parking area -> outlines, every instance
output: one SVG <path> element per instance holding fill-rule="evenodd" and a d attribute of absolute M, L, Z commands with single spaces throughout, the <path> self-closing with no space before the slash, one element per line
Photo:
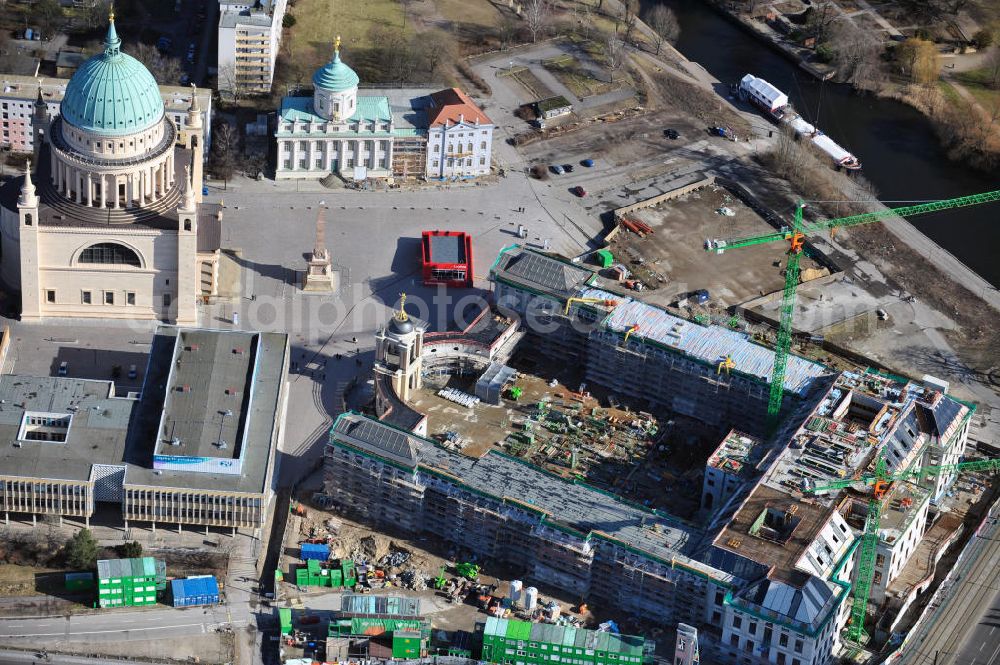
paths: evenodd
<path fill-rule="evenodd" d="M 176 58 L 180 61 L 183 71 L 179 81 L 169 83 L 185 85 L 191 82 L 202 85 L 208 67 L 214 65 L 217 55 L 214 47 L 216 36 L 218 4 L 207 0 L 178 0 L 173 6 L 173 11 L 168 12 L 163 8 L 157 9 L 153 16 L 153 22 L 149 27 L 156 35 L 155 40 L 156 48 L 165 56 Z"/>
<path fill-rule="evenodd" d="M 118 396 L 140 391 L 144 377 L 153 328 L 153 323 L 133 322 L 109 325 L 104 321 L 100 327 L 84 322 L 78 324 L 21 324 L 16 327 L 4 369 L 6 373 L 40 376 L 53 376 L 114 381 Z"/>

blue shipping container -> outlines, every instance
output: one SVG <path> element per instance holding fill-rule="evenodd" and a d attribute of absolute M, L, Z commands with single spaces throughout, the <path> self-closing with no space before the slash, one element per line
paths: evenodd
<path fill-rule="evenodd" d="M 188 578 L 171 580 L 173 607 L 183 607 L 214 604 L 218 604 L 220 600 L 217 579 L 212 576 L 197 576 Z"/>
<path fill-rule="evenodd" d="M 303 543 L 300 548 L 300 558 L 304 561 L 313 560 L 327 561 L 330 556 L 330 550 L 329 545 L 325 544 Z"/>

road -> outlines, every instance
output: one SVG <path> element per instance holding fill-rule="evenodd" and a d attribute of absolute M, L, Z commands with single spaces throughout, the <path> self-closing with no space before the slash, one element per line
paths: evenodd
<path fill-rule="evenodd" d="M 39 645 L 45 643 L 45 638 L 57 638 L 61 640 L 92 641 L 123 641 L 157 639 L 209 633 L 221 626 L 229 624 L 231 613 L 240 617 L 233 617 L 231 625 L 236 629 L 246 624 L 249 614 L 248 608 L 245 602 L 209 608 L 159 609 L 140 611 L 105 611 L 101 613 L 39 618 L 0 619 L 0 640 L 8 638 L 34 638 Z"/>
<path fill-rule="evenodd" d="M 953 571 L 954 582 L 938 608 L 929 608 L 931 621 L 925 624 L 897 662 L 906 665 L 1000 665 L 1000 583 L 997 572 L 1000 561 L 1000 531 L 995 523 L 986 525 L 967 547 L 966 559 Z"/>

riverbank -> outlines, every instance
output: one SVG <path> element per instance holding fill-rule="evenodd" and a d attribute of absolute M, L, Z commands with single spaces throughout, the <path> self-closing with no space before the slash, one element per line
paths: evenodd
<path fill-rule="evenodd" d="M 942 86 L 950 86 L 946 81 L 940 81 L 940 86 L 920 86 L 892 81 L 870 90 L 853 88 L 858 94 L 870 94 L 878 98 L 896 101 L 911 107 L 928 120 L 949 158 L 957 162 L 991 174 L 1000 162 L 1000 131 L 996 130 L 995 118 L 991 118 L 973 101 L 964 100 L 960 94 L 946 95 L 942 92 Z M 707 6 L 820 81 L 834 80 L 837 72 L 833 66 L 811 61 L 813 50 L 785 40 L 784 36 L 764 22 L 751 18 L 732 9 L 731 4 L 714 0 L 700 0 Z"/>

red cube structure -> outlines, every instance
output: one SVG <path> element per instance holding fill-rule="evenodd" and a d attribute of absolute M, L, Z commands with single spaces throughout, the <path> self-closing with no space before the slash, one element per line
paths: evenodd
<path fill-rule="evenodd" d="M 473 283 L 473 257 L 471 237 L 464 232 L 448 231 L 423 231 L 422 236 L 422 266 L 423 284 L 428 285 L 442 285 L 454 287 L 471 287 Z"/>

